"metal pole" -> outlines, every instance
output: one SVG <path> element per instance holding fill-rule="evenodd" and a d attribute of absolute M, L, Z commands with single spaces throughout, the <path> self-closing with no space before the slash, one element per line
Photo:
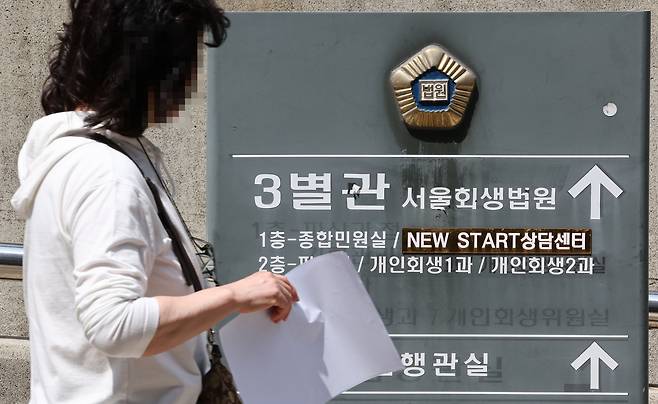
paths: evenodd
<path fill-rule="evenodd" d="M 6 244 L 0 243 L 0 279 L 7 279 L 18 280 L 22 279 L 22 270 L 23 246 L 19 244 Z"/>
<path fill-rule="evenodd" d="M 648 304 L 649 312 L 658 312 L 658 292 L 653 291 L 649 291 L 649 299 Z"/>

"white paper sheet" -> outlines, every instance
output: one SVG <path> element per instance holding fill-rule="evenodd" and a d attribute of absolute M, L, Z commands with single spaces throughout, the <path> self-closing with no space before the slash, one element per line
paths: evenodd
<path fill-rule="evenodd" d="M 402 368 L 400 357 L 391 340 L 381 319 L 348 256 L 340 251 L 317 257 L 292 270 L 287 276 L 298 292 L 300 300 L 294 307 L 287 321 L 274 325 L 264 312 L 240 315 L 219 330 L 222 347 L 238 388 L 245 404 L 323 404 L 342 392 L 383 373 L 396 371 Z"/>

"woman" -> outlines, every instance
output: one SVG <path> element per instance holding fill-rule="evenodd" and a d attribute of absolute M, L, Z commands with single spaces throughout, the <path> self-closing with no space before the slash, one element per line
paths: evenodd
<path fill-rule="evenodd" d="M 192 88 L 203 31 L 207 31 L 212 40 L 207 45 L 217 47 L 224 39 L 228 20 L 212 0 L 71 0 L 71 22 L 64 25 L 41 99 L 46 116 L 35 122 L 19 155 L 18 168 L 21 185 L 11 201 L 18 214 L 26 219 L 24 267 L 25 304 L 28 316 L 31 356 L 31 403 L 195 403 L 201 388 L 201 376 L 209 369 L 205 330 L 232 313 L 268 310 L 274 323 L 286 319 L 298 294 L 285 277 L 261 272 L 231 284 L 195 292 L 186 282 L 171 241 L 158 215 L 156 201 L 144 177 L 156 185 L 158 194 L 179 235 L 187 235 L 181 242 L 189 256 L 194 257 L 194 247 L 160 177 L 162 166 L 159 150 L 142 136 L 148 125 L 163 122 L 178 112 Z M 87 137 L 73 135 L 82 128 L 90 128 L 120 146 L 127 155 Z M 200 276 L 200 262 L 193 263 Z"/>

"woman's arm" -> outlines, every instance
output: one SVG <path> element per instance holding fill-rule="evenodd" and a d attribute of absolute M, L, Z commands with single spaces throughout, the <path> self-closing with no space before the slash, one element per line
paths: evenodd
<path fill-rule="evenodd" d="M 149 197 L 142 175 L 126 157 L 125 165 L 134 172 L 123 173 L 121 178 L 111 180 L 85 190 L 80 187 L 74 188 L 79 199 L 69 205 L 63 220 L 70 235 L 74 261 L 73 273 L 76 315 L 90 344 L 110 357 L 139 357 L 164 352 L 206 330 L 231 313 L 270 309 L 270 316 L 275 323 L 286 318 L 297 295 L 285 277 L 265 272 L 260 272 L 228 285 L 201 291 L 186 296 L 172 297 L 146 297 L 148 280 L 154 268 L 157 251 L 164 248 L 163 233 L 155 205 Z M 122 166 L 114 164 L 115 172 Z"/>
<path fill-rule="evenodd" d="M 154 336 L 144 352 L 144 356 L 154 355 L 168 350 L 199 334 L 234 312 L 249 312 L 270 309 L 270 317 L 275 323 L 286 319 L 290 312 L 293 303 L 299 299 L 294 288 L 284 276 L 276 275 L 266 272 L 254 274 L 236 282 L 222 286 L 203 290 L 186 296 L 174 297 L 159 296 L 155 298 L 159 305 L 159 324 Z"/>

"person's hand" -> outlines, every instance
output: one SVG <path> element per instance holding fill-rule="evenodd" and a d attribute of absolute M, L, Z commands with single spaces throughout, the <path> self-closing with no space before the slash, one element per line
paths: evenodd
<path fill-rule="evenodd" d="M 287 318 L 292 308 L 292 304 L 299 300 L 296 290 L 285 276 L 269 273 L 271 272 L 258 272 L 235 282 L 226 285 L 232 291 L 240 313 L 248 313 L 268 309 L 271 320 L 276 323 Z"/>

